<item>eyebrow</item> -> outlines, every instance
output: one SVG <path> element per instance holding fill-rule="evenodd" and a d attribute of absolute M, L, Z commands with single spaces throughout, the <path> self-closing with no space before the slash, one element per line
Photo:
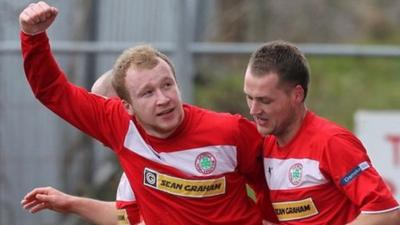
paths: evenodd
<path fill-rule="evenodd" d="M 137 93 L 136 93 L 137 95 L 141 93 L 142 91 L 147 89 L 152 87 L 147 84 L 142 87 L 140 87 L 137 89 Z M 160 83 L 167 81 L 174 81 L 174 79 L 173 78 L 168 76 L 169 77 L 165 77 L 160 80 Z"/>
<path fill-rule="evenodd" d="M 257 99 L 263 98 L 267 98 L 271 99 L 267 96 L 253 96 L 249 94 L 244 91 L 244 94 L 249 97 L 254 98 L 259 98 Z"/>
<path fill-rule="evenodd" d="M 135 94 L 138 95 L 144 90 L 150 88 L 150 87 L 147 83 L 146 85 L 138 87 L 135 91 Z"/>
<path fill-rule="evenodd" d="M 252 97 L 255 99 L 260 99 L 258 100 L 264 99 L 271 100 L 273 99 L 267 96 L 258 96 L 256 97 Z"/>
<path fill-rule="evenodd" d="M 161 81 L 161 82 L 168 81 L 174 81 L 174 79 L 173 78 L 168 76 L 168 77 L 163 78 Z"/>
<path fill-rule="evenodd" d="M 254 97 L 246 94 L 246 96 L 257 101 L 262 101 L 266 100 L 268 101 L 272 101 L 274 100 L 270 97 L 266 96 L 258 96 Z"/>

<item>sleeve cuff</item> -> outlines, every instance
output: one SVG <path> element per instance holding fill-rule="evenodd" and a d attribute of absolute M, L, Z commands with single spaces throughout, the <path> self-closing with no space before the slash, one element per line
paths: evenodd
<path fill-rule="evenodd" d="M 38 40 L 48 41 L 47 33 L 45 32 L 43 32 L 33 35 L 28 34 L 24 33 L 21 29 L 20 33 L 20 37 L 22 41 L 29 43 L 37 43 Z"/>
<path fill-rule="evenodd" d="M 396 200 L 394 199 L 387 199 L 386 201 L 382 201 L 378 203 L 374 203 L 373 205 L 367 205 L 361 208 L 361 213 L 366 214 L 372 214 L 388 212 L 395 210 L 400 208 L 400 207 Z"/>

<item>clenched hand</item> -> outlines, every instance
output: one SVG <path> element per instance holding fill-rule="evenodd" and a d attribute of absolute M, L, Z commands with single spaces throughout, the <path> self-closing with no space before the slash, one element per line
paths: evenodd
<path fill-rule="evenodd" d="M 54 7 L 50 6 L 46 3 L 42 1 L 36 3 L 32 3 L 22 11 L 19 17 L 19 21 L 21 30 L 26 34 L 33 35 L 44 32 L 53 22 L 56 17 L 58 13 L 58 9 Z"/>

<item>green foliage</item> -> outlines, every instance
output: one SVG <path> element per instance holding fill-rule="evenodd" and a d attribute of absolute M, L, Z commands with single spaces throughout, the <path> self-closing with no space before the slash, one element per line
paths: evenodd
<path fill-rule="evenodd" d="M 353 57 L 309 57 L 311 72 L 311 85 L 309 95 L 306 102 L 308 107 L 320 115 L 338 123 L 347 128 L 353 129 L 354 113 L 358 110 L 396 110 L 400 109 L 400 59 L 396 58 L 375 58 Z M 215 69 L 223 73 L 203 72 L 201 77 L 198 77 L 196 84 L 195 97 L 195 103 L 204 107 L 220 111 L 225 111 L 235 113 L 240 113 L 247 116 L 248 110 L 243 92 L 243 69 L 227 70 Z"/>
<path fill-rule="evenodd" d="M 308 107 L 322 116 L 326 117 L 350 129 L 353 129 L 353 118 L 356 111 L 361 109 L 370 110 L 387 110 L 400 109 L 400 73 L 400 60 L 396 58 L 367 58 L 359 57 L 355 58 L 349 57 L 333 57 L 321 58 L 314 57 L 309 58 L 312 75 L 310 93 L 307 103 Z"/>
<path fill-rule="evenodd" d="M 217 111 L 235 113 L 239 113 L 246 116 L 248 112 L 248 108 L 245 100 L 246 100 L 242 90 L 243 82 L 243 78 L 241 74 L 233 74 L 229 75 L 213 77 L 208 77 L 206 82 L 201 85 L 196 85 L 195 94 L 195 98 L 196 104 L 206 108 L 215 110 Z"/>

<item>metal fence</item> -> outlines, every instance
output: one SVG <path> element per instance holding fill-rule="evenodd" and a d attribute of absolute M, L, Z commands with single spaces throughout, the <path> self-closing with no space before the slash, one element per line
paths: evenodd
<path fill-rule="evenodd" d="M 96 176 L 107 161 L 110 154 L 106 151 L 96 151 L 104 147 L 90 141 L 83 135 L 53 115 L 36 101 L 30 92 L 23 75 L 18 38 L 17 14 L 28 1 L 8 1 L 2 0 L 0 4 L 14 12 L 0 17 L 14 19 L 0 26 L 0 171 L 0 225 L 41 224 L 79 224 L 75 217 L 58 217 L 55 213 L 47 212 L 33 217 L 22 210 L 19 203 L 24 194 L 33 187 L 50 185 L 58 187 L 65 191 L 75 191 L 80 181 Z M 249 54 L 262 43 L 207 43 L 194 41 L 194 28 L 200 23 L 196 13 L 199 7 L 212 8 L 211 3 L 205 4 L 195 0 L 142 1 L 76 1 L 49 1 L 63 10 L 53 28 L 49 31 L 52 41 L 53 49 L 61 65 L 76 83 L 88 87 L 100 73 L 109 69 L 117 56 L 123 49 L 145 41 L 171 56 L 176 65 L 179 82 L 182 88 L 184 99 L 191 102 L 193 95 L 194 58 L 198 55 L 239 54 Z M 331 56 L 400 57 L 400 46 L 376 46 L 317 44 L 297 44 L 308 55 Z M 78 23 L 86 20 L 89 15 L 94 17 L 90 21 L 92 28 L 85 31 Z M 77 10 L 82 19 L 71 20 L 71 14 Z M 81 164 L 88 164 L 90 168 L 89 174 L 81 174 L 85 167 Z M 97 37 L 90 36 L 90 32 L 95 32 Z M 70 34 L 80 33 L 81 38 Z M 70 163 L 65 164 L 67 158 Z"/>

